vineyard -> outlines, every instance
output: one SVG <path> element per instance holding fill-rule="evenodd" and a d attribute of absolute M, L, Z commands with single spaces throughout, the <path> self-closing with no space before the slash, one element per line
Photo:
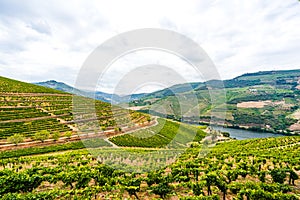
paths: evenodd
<path fill-rule="evenodd" d="M 195 127 L 176 122 L 172 122 L 172 121 L 159 118 L 158 121 L 158 125 L 144 130 L 137 131 L 133 133 L 110 138 L 109 140 L 115 144 L 119 146 L 136 147 L 147 147 L 152 148 L 157 147 L 161 148 L 165 147 L 180 148 L 190 142 L 195 141 L 200 141 L 207 135 L 202 129 Z"/>
<path fill-rule="evenodd" d="M 154 151 L 146 148 L 96 149 L 92 151 L 84 150 L 78 150 L 57 154 L 48 154 L 31 157 L 20 157 L 1 159 L 0 164 L 0 194 L 5 200 L 16 199 L 136 199 L 210 199 L 285 200 L 298 200 L 300 193 L 300 182 L 299 178 L 300 162 L 300 137 L 280 137 L 276 138 L 259 139 L 219 143 L 210 149 L 209 153 L 205 156 L 201 156 L 201 144 L 196 142 L 191 145 L 174 163 L 170 162 L 173 150 L 165 149 L 170 153 L 162 152 L 154 154 L 152 158 L 146 160 L 143 166 L 149 169 L 145 172 L 130 172 L 130 163 L 137 165 L 137 158 Z M 155 171 L 150 167 L 159 161 L 164 162 L 168 165 Z M 116 167 L 116 160 L 123 164 L 123 169 Z"/>
<path fill-rule="evenodd" d="M 206 200 L 230 199 L 243 200 L 296 200 L 300 198 L 300 154 L 300 137 L 295 136 L 260 139 L 214 143 L 213 134 L 208 137 L 204 130 L 207 126 L 195 126 L 160 118 L 152 118 L 148 115 L 125 109 L 103 102 L 17 81 L 0 77 L 0 149 L 0 178 L 0 197 L 5 200 L 62 199 L 182 199 L 191 200 L 195 199 Z M 11 149 L 5 149 L 8 145 Z"/>
<path fill-rule="evenodd" d="M 138 127 L 142 124 L 149 123 L 151 120 L 148 115 L 128 110 L 103 102 L 83 97 L 76 96 L 55 90 L 31 84 L 0 77 L 0 145 L 8 145 L 13 143 L 17 145 L 20 143 L 40 140 L 42 142 L 52 139 L 54 143 L 58 140 L 82 135 L 86 135 L 90 133 L 100 133 L 100 136 L 107 132 L 120 132 L 127 129 Z M 81 100 L 76 102 L 76 109 L 73 105 L 74 98 Z M 93 109 L 90 108 L 92 104 Z"/>

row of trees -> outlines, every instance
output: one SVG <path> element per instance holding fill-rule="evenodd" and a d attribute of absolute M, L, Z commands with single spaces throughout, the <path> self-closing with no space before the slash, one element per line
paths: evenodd
<path fill-rule="evenodd" d="M 51 135 L 50 132 L 46 130 L 42 130 L 37 132 L 33 135 L 32 140 L 39 141 L 43 142 L 48 139 L 53 139 L 54 141 L 58 141 L 61 136 L 60 132 L 53 132 Z M 7 138 L 7 141 L 10 143 L 17 145 L 20 143 L 24 142 L 25 138 L 22 134 L 14 134 L 14 135 Z M 70 139 L 73 133 L 71 132 L 73 131 L 68 131 L 64 133 L 64 136 Z"/>

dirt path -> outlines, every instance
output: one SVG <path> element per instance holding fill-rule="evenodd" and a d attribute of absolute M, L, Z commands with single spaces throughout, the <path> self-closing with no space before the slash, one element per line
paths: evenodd
<path fill-rule="evenodd" d="M 105 139 L 103 140 L 112 145 L 112 148 L 121 148 L 109 140 L 109 138 L 104 138 Z"/>
<path fill-rule="evenodd" d="M 43 143 L 39 141 L 31 141 L 20 143 L 17 146 L 13 144 L 6 144 L 0 145 L 0 151 L 7 150 L 11 150 L 25 148 L 40 146 L 50 146 L 56 144 L 62 144 L 69 141 L 78 141 L 84 139 L 98 138 L 102 138 L 114 147 L 118 146 L 112 143 L 113 142 L 108 141 L 108 138 L 120 135 L 113 130 L 108 130 L 106 131 L 99 132 L 97 133 L 93 132 L 79 135 L 73 135 L 70 137 L 63 137 L 59 138 L 59 140 L 54 143 L 54 139 L 48 139 L 43 142 Z M 156 119 L 156 117 L 154 123 L 149 122 L 149 125 L 144 125 L 143 127 L 139 126 L 133 128 L 123 127 L 124 133 L 120 133 L 122 134 L 126 134 L 131 132 L 136 131 L 154 126 L 158 123 Z M 125 131 L 126 129 L 130 129 L 129 131 Z M 52 116 L 55 117 L 57 116 Z"/>
<path fill-rule="evenodd" d="M 146 126 L 139 129 L 136 129 L 124 132 L 124 133 L 119 134 L 108 137 L 109 138 L 115 137 L 123 135 L 132 133 L 133 132 L 145 129 L 147 129 L 154 126 L 158 125 L 157 117 L 158 118 L 156 115 L 154 118 L 154 124 L 149 125 L 151 126 Z"/>

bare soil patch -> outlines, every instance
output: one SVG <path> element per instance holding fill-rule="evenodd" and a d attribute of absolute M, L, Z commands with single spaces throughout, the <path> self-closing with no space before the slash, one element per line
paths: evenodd
<path fill-rule="evenodd" d="M 293 124 L 288 128 L 292 131 L 300 131 L 300 124 L 296 123 L 294 124 Z"/>
<path fill-rule="evenodd" d="M 265 101 L 251 101 L 238 103 L 237 106 L 239 108 L 263 108 L 265 106 L 275 106 L 290 107 L 291 105 L 285 103 L 285 101 L 280 101 L 272 102 L 271 100 L 267 100 Z"/>

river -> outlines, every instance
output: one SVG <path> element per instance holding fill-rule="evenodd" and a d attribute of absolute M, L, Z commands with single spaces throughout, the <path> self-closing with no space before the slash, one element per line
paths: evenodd
<path fill-rule="evenodd" d="M 232 138 L 236 138 L 238 140 L 242 140 L 254 138 L 261 138 L 274 137 L 285 136 L 281 134 L 268 133 L 264 132 L 258 132 L 246 130 L 240 129 L 229 128 L 225 128 L 220 126 L 212 126 L 213 129 L 223 131 L 221 132 L 226 132 L 230 133 L 230 137 Z"/>

